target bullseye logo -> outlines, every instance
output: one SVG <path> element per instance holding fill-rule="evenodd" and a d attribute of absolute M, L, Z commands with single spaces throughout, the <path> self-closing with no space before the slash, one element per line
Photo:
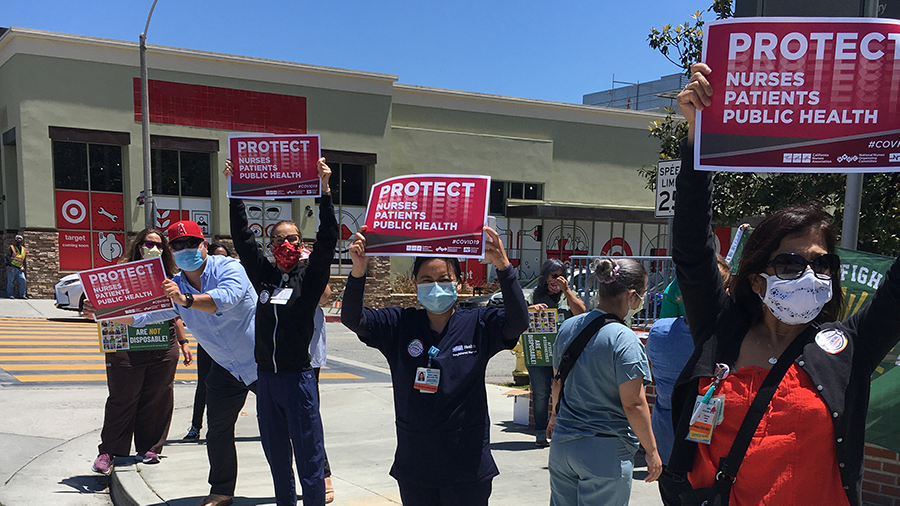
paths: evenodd
<path fill-rule="evenodd" d="M 85 220 L 87 214 L 85 205 L 77 199 L 70 199 L 63 204 L 62 209 L 63 218 L 68 222 L 74 225 L 78 224 Z"/>

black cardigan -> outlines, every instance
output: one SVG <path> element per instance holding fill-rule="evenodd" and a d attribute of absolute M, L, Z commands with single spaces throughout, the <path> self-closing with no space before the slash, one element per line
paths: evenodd
<path fill-rule="evenodd" d="M 288 273 L 283 273 L 267 259 L 249 227 L 244 205 L 240 199 L 230 199 L 230 211 L 231 231 L 235 249 L 249 278 L 260 297 L 257 304 L 255 322 L 255 356 L 259 371 L 272 373 L 311 370 L 309 347 L 314 330 L 314 316 L 317 305 L 330 277 L 330 268 L 339 235 L 331 194 L 321 196 L 319 210 L 320 223 L 314 248 L 309 258 L 308 267 L 300 263 Z M 279 306 L 269 302 L 269 297 L 280 287 L 293 289 L 287 304 Z"/>
<path fill-rule="evenodd" d="M 676 181 L 677 196 L 673 229 L 673 258 L 695 349 L 676 383 L 672 400 L 675 441 L 667 469 L 675 474 L 685 474 L 692 469 L 697 444 L 686 440 L 691 413 L 698 391 L 700 377 L 713 377 L 716 362 L 733 365 L 752 322 L 749 314 L 735 303 L 724 291 L 717 265 L 711 228 L 713 173 L 694 170 L 693 147 L 682 140 L 682 167 Z M 806 344 L 796 363 L 811 379 L 832 416 L 838 464 L 842 483 L 851 505 L 860 506 L 866 423 L 871 374 L 900 338 L 900 264 L 895 260 L 870 303 L 844 322 L 831 322 L 820 325 L 820 330 L 837 329 L 845 334 L 849 342 L 844 351 L 830 355 L 813 342 Z"/>

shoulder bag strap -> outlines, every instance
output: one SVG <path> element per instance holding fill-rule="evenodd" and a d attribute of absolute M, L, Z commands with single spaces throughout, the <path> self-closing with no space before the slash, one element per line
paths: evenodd
<path fill-rule="evenodd" d="M 714 487 L 723 493 L 726 498 L 734 481 L 739 468 L 752 440 L 753 436 L 777 389 L 784 376 L 807 343 L 814 328 L 810 326 L 794 339 L 782 354 L 774 366 L 767 375 L 754 398 L 748 411 L 737 433 L 728 455 L 720 460 L 719 466 Z"/>
<path fill-rule="evenodd" d="M 624 323 L 621 319 L 614 315 L 609 313 L 605 313 L 590 322 L 567 347 L 560 360 L 560 366 L 554 378 L 559 382 L 559 396 L 553 410 L 558 414 L 563 394 L 565 381 L 570 371 L 588 343 L 599 330 L 608 323 L 615 322 Z"/>

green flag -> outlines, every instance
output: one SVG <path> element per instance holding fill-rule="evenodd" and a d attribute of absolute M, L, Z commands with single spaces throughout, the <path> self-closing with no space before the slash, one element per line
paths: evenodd
<path fill-rule="evenodd" d="M 900 433 L 897 429 L 897 420 L 900 420 L 900 370 L 897 366 L 900 346 L 896 346 L 887 355 L 872 374 L 871 390 L 866 425 L 866 441 L 900 453 Z M 869 303 L 876 289 L 883 283 L 887 271 L 893 262 L 892 258 L 874 254 L 838 248 L 842 266 L 842 287 L 845 294 L 846 303 L 845 318 L 850 316 Z"/>

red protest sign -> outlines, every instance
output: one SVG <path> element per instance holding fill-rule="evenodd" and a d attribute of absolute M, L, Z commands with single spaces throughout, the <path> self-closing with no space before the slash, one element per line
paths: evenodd
<path fill-rule="evenodd" d="M 95 319 L 99 321 L 122 317 L 155 312 L 173 308 L 173 304 L 163 291 L 162 284 L 166 277 L 161 257 L 115 265 L 79 272 L 79 277 L 84 288 L 84 292 L 95 309 Z"/>
<path fill-rule="evenodd" d="M 486 224 L 490 177 L 466 175 L 410 175 L 388 179 L 373 186 L 366 214 L 366 255 L 428 256 L 451 256 L 463 258 L 484 258 L 484 239 L 482 227 Z"/>
<path fill-rule="evenodd" d="M 697 134 L 694 147 L 698 170 L 775 172 L 880 172 L 900 170 L 900 111 L 897 106 L 900 86 L 900 20 L 849 18 L 740 18 L 708 22 L 704 33 L 703 60 L 714 70 L 708 77 L 713 88 L 713 104 L 697 115 Z"/>
<path fill-rule="evenodd" d="M 233 164 L 233 173 L 229 180 L 227 196 L 237 198 L 286 199 L 304 197 L 321 197 L 320 181 L 318 177 L 317 162 L 320 157 L 320 141 L 318 135 L 280 135 L 258 136 L 231 135 L 229 139 L 229 156 Z"/>

